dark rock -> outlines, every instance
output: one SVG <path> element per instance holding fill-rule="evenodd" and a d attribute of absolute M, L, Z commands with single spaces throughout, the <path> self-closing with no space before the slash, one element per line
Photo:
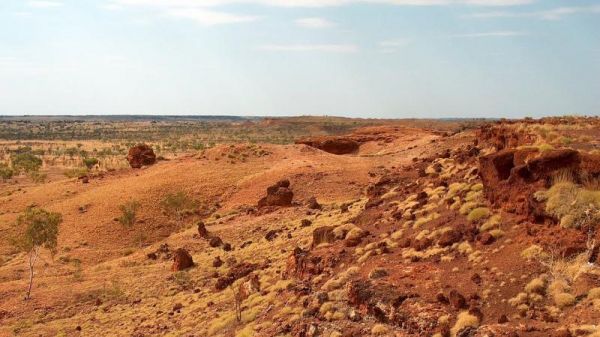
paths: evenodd
<path fill-rule="evenodd" d="M 448 295 L 448 299 L 451 306 L 456 309 L 462 309 L 466 307 L 466 300 L 464 296 L 457 291 L 455 290 L 451 290 Z"/>
<path fill-rule="evenodd" d="M 453 229 L 443 232 L 438 240 L 438 245 L 441 247 L 445 247 L 450 246 L 453 244 L 461 241 L 463 236 L 461 232 L 455 229 Z"/>
<path fill-rule="evenodd" d="M 209 241 L 209 245 L 214 248 L 217 247 L 221 246 L 223 243 L 222 239 L 220 237 L 216 236 L 212 236 Z"/>
<path fill-rule="evenodd" d="M 314 196 L 310 198 L 309 199 L 307 202 L 307 207 L 310 209 L 321 210 L 322 208 L 322 207 L 318 202 L 317 200 Z"/>

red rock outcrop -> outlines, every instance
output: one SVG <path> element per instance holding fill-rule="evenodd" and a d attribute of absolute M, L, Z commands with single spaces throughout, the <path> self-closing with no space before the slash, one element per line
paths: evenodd
<path fill-rule="evenodd" d="M 323 269 L 322 257 L 312 255 L 309 251 L 296 247 L 290 256 L 288 257 L 286 265 L 286 275 L 289 277 L 294 277 L 301 280 L 305 280 L 310 278 L 315 275 L 322 273 Z"/>
<path fill-rule="evenodd" d="M 129 149 L 127 159 L 129 163 L 132 168 L 140 168 L 143 166 L 153 165 L 156 161 L 156 156 L 154 152 L 151 147 L 145 144 L 139 144 Z"/>
<path fill-rule="evenodd" d="M 353 153 L 359 150 L 360 144 L 354 140 L 344 137 L 334 137 L 323 136 L 319 137 L 313 137 L 300 139 L 295 142 L 297 144 L 302 144 L 310 146 L 324 151 L 330 153 L 340 155 Z"/>
<path fill-rule="evenodd" d="M 600 156 L 584 154 L 572 149 L 561 149 L 544 152 L 539 154 L 535 149 L 506 149 L 496 153 L 479 157 L 479 173 L 483 183 L 486 196 L 492 203 L 505 209 L 523 215 L 534 215 L 539 207 L 533 197 L 533 193 L 541 189 L 549 187 L 552 176 L 555 172 L 562 170 L 569 170 L 580 175 L 597 176 L 600 171 Z"/>

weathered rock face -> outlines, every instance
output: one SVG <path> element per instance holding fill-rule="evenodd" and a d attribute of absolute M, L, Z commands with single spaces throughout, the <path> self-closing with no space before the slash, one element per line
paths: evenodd
<path fill-rule="evenodd" d="M 156 161 L 156 156 L 154 152 L 151 147 L 145 144 L 139 144 L 129 149 L 127 159 L 129 163 L 132 168 L 140 168 L 143 166 L 153 165 Z"/>
<path fill-rule="evenodd" d="M 582 164 L 582 157 L 578 151 L 567 149 L 549 151 L 538 155 L 536 150 L 527 149 L 523 150 L 513 149 L 508 149 L 479 158 L 479 171 L 487 198 L 494 204 L 521 215 L 533 215 L 538 207 L 536 206 L 537 202 L 532 197 L 533 193 L 543 188 L 548 187 L 553 173 L 566 169 L 581 172 L 581 166 L 594 166 L 590 163 Z M 593 159 L 585 159 L 589 161 Z"/>
<path fill-rule="evenodd" d="M 351 139 L 340 137 L 312 137 L 310 138 L 304 138 L 296 141 L 296 144 L 302 144 L 310 146 L 324 151 L 330 153 L 340 155 L 354 153 L 359 149 L 360 145 L 359 143 Z"/>
<path fill-rule="evenodd" d="M 534 135 L 524 132 L 516 131 L 512 128 L 505 125 L 498 125 L 490 124 L 480 128 L 477 132 L 476 136 L 477 144 L 489 144 L 499 151 L 505 149 L 517 147 L 523 145 L 529 145 L 534 143 L 536 138 Z"/>
<path fill-rule="evenodd" d="M 192 257 L 187 250 L 183 249 L 184 248 L 179 248 L 174 252 L 173 256 L 173 260 L 172 271 L 179 271 L 184 270 L 193 266 L 194 264 Z"/>
<path fill-rule="evenodd" d="M 280 181 L 273 185 L 267 188 L 267 196 L 260 199 L 258 203 L 258 207 L 273 206 L 291 206 L 293 198 L 293 193 L 289 187 L 291 183 L 286 179 Z"/>

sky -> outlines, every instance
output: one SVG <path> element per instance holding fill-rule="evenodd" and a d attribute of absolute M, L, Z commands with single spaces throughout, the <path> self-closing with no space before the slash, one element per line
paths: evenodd
<path fill-rule="evenodd" d="M 239 115 L 260 116 L 327 115 L 374 118 L 489 117 L 514 117 L 574 114 L 600 116 L 600 1 L 586 0 L 0 0 L 0 115 L 85 114 Z"/>

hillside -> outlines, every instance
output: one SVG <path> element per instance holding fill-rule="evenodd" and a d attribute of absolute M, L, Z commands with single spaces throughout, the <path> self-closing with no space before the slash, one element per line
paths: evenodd
<path fill-rule="evenodd" d="M 42 184 L 3 184 L 0 199 L 0 236 L 8 238 L 18 231 L 15 220 L 27 206 L 35 206 L 63 214 L 56 255 L 44 251 L 38 264 L 31 300 L 23 300 L 29 277 L 25 254 L 16 252 L 7 240 L 0 243 L 0 336 L 332 336 L 512 336 L 600 336 L 600 232 L 595 231 L 600 221 L 600 120 L 596 118 L 552 118 L 540 120 L 502 121 L 467 130 L 389 124 L 350 129 L 345 135 L 306 135 L 287 145 L 241 143 L 221 145 L 161 160 L 150 166 L 106 171 L 82 179 L 61 177 Z M 187 211 L 176 217 L 164 208 L 165 196 L 181 192 L 197 202 Z M 134 226 L 126 228 L 118 221 L 120 206 L 134 199 L 140 205 Z M 193 267 L 178 271 L 182 261 L 181 247 L 193 258 Z"/>

